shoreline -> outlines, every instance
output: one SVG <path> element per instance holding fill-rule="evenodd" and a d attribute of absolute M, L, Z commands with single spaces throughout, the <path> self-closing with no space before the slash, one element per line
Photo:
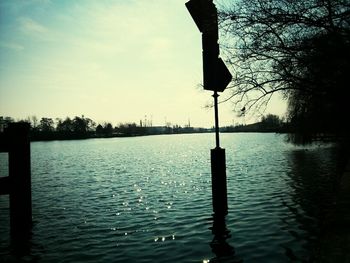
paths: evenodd
<path fill-rule="evenodd" d="M 124 138 L 141 137 L 146 136 L 167 135 L 190 134 L 200 134 L 215 133 L 215 131 L 214 131 L 208 130 L 210 131 L 203 131 L 185 132 L 165 133 L 161 133 L 139 134 L 125 134 L 103 135 L 99 135 L 69 136 L 59 136 L 61 135 L 47 136 L 44 135 L 40 136 L 35 136 L 31 135 L 30 137 L 30 141 L 32 142 L 47 141 L 65 141 L 76 140 L 97 139 L 120 138 Z M 236 131 L 232 132 L 220 131 L 220 134 L 235 133 L 268 133 L 283 134 L 287 134 L 275 131 Z"/>
<path fill-rule="evenodd" d="M 194 132 L 174 133 L 164 133 L 144 134 L 125 134 L 109 135 L 105 135 L 99 136 L 101 135 L 83 136 L 71 136 L 73 137 L 66 136 L 68 137 L 62 136 L 63 137 L 58 136 L 48 137 L 50 136 L 45 137 L 45 136 L 40 137 L 40 136 L 37 137 L 31 136 L 30 139 L 31 142 L 48 141 L 68 141 L 77 140 L 98 139 L 119 138 L 124 138 L 141 137 L 146 136 L 167 135 L 188 134 L 198 134 L 209 133 L 213 133 L 212 131 L 209 131 L 205 132 Z"/>

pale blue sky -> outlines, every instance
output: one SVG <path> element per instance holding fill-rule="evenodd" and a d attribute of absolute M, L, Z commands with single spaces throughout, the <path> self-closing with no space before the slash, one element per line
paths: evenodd
<path fill-rule="evenodd" d="M 189 119 L 193 126 L 211 127 L 213 123 L 213 112 L 203 107 L 212 100 L 211 92 L 201 90 L 198 86 L 202 81 L 201 35 L 184 5 L 187 0 L 0 0 L 0 116 L 11 116 L 17 118 L 25 118 L 29 116 L 61 118 L 84 115 L 98 122 L 109 121 L 116 125 L 121 122 L 138 122 L 147 115 L 147 119 L 152 119 L 154 125 L 163 125 L 165 121 L 181 125 L 187 124 Z M 232 112 L 230 103 L 220 106 L 220 125 L 227 125 L 245 121 L 237 118 Z M 267 111 L 276 114 L 282 114 L 286 107 L 275 100 Z"/>

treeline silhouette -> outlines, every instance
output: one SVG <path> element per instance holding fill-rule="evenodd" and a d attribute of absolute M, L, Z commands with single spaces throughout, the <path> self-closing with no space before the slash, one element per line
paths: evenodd
<path fill-rule="evenodd" d="M 126 137 L 151 135 L 170 134 L 199 133 L 214 132 L 214 127 L 210 128 L 191 127 L 190 125 L 183 126 L 169 124 L 162 126 L 154 126 L 150 124 L 146 125 L 142 122 L 138 125 L 135 123 L 121 123 L 114 127 L 111 122 L 98 123 L 84 116 L 76 116 L 73 118 L 66 117 L 65 119 L 44 117 L 39 120 L 35 116 L 22 120 L 17 121 L 30 123 L 30 137 L 31 141 L 66 140 L 94 138 Z M 252 124 L 242 124 L 238 123 L 234 125 L 226 126 L 220 128 L 220 132 L 265 132 L 284 133 L 288 134 L 287 140 L 295 144 L 295 140 L 290 140 L 290 137 L 297 136 L 298 132 L 298 127 L 294 122 L 286 121 L 285 119 L 273 114 L 268 114 L 262 117 L 260 121 Z M 320 132 L 317 136 L 313 136 L 310 140 L 315 141 L 337 141 L 339 138 L 332 133 Z M 13 118 L 0 116 L 0 131 L 1 133 L 8 124 L 15 121 Z"/>
<path fill-rule="evenodd" d="M 18 122 L 25 122 L 30 123 L 30 139 L 33 141 L 58 140 L 70 140 L 77 139 L 98 138 L 121 137 L 152 135 L 163 134 L 198 133 L 210 131 L 204 128 L 196 128 L 188 126 L 183 127 L 178 125 L 170 126 L 171 125 L 163 126 L 143 126 L 141 122 L 139 126 L 135 123 L 122 123 L 117 126 L 113 126 L 110 122 L 99 124 L 83 115 L 82 117 L 76 116 L 73 118 L 66 117 L 65 119 L 44 117 L 39 120 L 38 118 L 34 116 Z M 15 121 L 12 117 L 0 117 L 0 132 L 10 123 Z"/>
<path fill-rule="evenodd" d="M 261 121 L 251 124 L 246 125 L 244 124 L 240 124 L 229 126 L 223 127 L 219 130 L 222 132 L 271 132 L 284 133 L 291 132 L 292 130 L 291 125 L 278 116 L 273 114 L 266 114 L 268 115 L 261 117 Z"/>
<path fill-rule="evenodd" d="M 47 140 L 69 140 L 76 139 L 99 138 L 121 137 L 140 136 L 148 135 L 169 134 L 195 133 L 214 132 L 214 128 L 196 128 L 189 125 L 183 127 L 179 125 L 172 125 L 168 124 L 163 126 L 154 126 L 150 124 L 146 125 L 142 122 L 138 125 L 135 123 L 121 123 L 114 127 L 111 122 L 98 123 L 84 116 L 76 116 L 73 118 L 66 117 L 65 119 L 44 117 L 39 120 L 37 117 L 33 116 L 23 120 L 19 120 L 19 122 L 26 122 L 30 124 L 30 137 L 32 141 Z M 272 114 L 264 115 L 259 122 L 251 124 L 238 124 L 219 128 L 221 132 L 269 132 L 286 133 L 294 131 L 290 123 L 286 123 L 283 118 Z M 12 117 L 0 117 L 0 132 L 10 123 L 15 121 Z"/>

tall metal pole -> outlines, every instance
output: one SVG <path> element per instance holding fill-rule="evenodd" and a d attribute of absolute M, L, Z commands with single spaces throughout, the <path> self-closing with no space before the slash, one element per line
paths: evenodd
<path fill-rule="evenodd" d="M 218 95 L 217 91 L 214 91 L 214 94 L 212 95 L 214 98 L 214 106 L 215 122 L 215 132 L 216 144 L 216 148 L 220 148 L 219 130 L 219 126 L 218 113 L 218 99 L 219 95 Z"/>
<path fill-rule="evenodd" d="M 211 150 L 211 161 L 212 183 L 212 189 L 213 209 L 215 216 L 223 216 L 227 215 L 228 211 L 227 193 L 226 170 L 225 149 L 221 148 L 220 149 L 219 129 L 218 106 L 218 98 L 219 96 L 216 90 L 213 95 L 214 101 L 215 126 L 215 131 L 216 147 Z"/>

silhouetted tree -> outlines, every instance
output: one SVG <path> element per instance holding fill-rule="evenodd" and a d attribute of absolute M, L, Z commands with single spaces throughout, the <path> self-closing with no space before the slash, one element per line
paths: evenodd
<path fill-rule="evenodd" d="M 96 134 L 98 135 L 102 135 L 104 132 L 103 126 L 100 124 L 98 124 L 96 128 Z"/>
<path fill-rule="evenodd" d="M 350 71 L 350 33 L 346 39 L 338 34 L 328 34 L 316 37 L 305 44 L 307 46 L 312 48 L 306 48 L 300 59 L 299 74 L 309 81 L 293 83 L 300 89 L 295 89 L 289 93 L 289 119 L 291 123 L 295 128 L 298 134 L 304 134 L 311 139 L 314 135 L 325 134 L 334 134 L 342 136 L 346 135 L 349 130 L 346 121 L 349 111 L 347 94 L 349 86 L 348 75 Z"/>
<path fill-rule="evenodd" d="M 220 7 L 219 15 L 221 30 L 223 37 L 222 47 L 227 60 L 231 64 L 234 77 L 229 88 L 233 91 L 227 99 L 232 99 L 237 111 L 245 107 L 246 112 L 259 109 L 267 105 L 273 94 L 279 92 L 288 100 L 289 110 L 288 116 L 290 121 L 299 127 L 306 124 L 310 126 L 299 129 L 302 133 L 309 132 L 313 135 L 322 132 L 334 132 L 343 127 L 341 120 L 348 112 L 345 99 L 347 84 L 346 75 L 349 71 L 350 45 L 350 2 L 346 0 L 310 0 L 302 1 L 280 0 L 231 1 L 230 5 Z"/>
<path fill-rule="evenodd" d="M 85 118 L 81 118 L 77 116 L 72 120 L 72 122 L 73 132 L 77 134 L 85 134 L 87 131 L 87 124 L 84 119 Z"/>
<path fill-rule="evenodd" d="M 95 122 L 94 122 L 90 119 L 83 116 L 81 117 L 76 116 L 72 121 L 72 132 L 79 136 L 88 136 L 86 135 L 90 132 L 93 132 L 95 129 Z"/>
<path fill-rule="evenodd" d="M 64 133 L 69 133 L 73 132 L 73 124 L 72 120 L 68 117 L 63 121 L 62 120 L 58 120 L 57 124 L 57 128 L 55 129 L 59 132 Z"/>
<path fill-rule="evenodd" d="M 262 123 L 266 124 L 266 125 L 278 127 L 282 122 L 282 121 L 278 115 L 271 114 L 267 114 L 267 115 L 262 117 L 261 122 Z"/>
<path fill-rule="evenodd" d="M 261 121 L 258 126 L 258 131 L 271 132 L 280 132 L 283 130 L 284 124 L 283 120 L 277 115 L 271 114 L 267 114 L 267 115 L 262 117 L 261 120 Z"/>
<path fill-rule="evenodd" d="M 113 127 L 111 123 L 106 123 L 104 127 L 104 133 L 107 135 L 111 135 L 113 132 Z"/>
<path fill-rule="evenodd" d="M 112 135 L 114 130 L 112 124 L 110 123 L 104 123 L 103 127 L 101 124 L 97 125 L 96 129 L 96 133 L 97 135 L 110 136 Z"/>
<path fill-rule="evenodd" d="M 121 134 L 126 135 L 124 136 L 129 136 L 138 135 L 138 130 L 139 130 L 136 124 L 134 123 L 124 123 L 126 124 L 121 124 L 117 127 L 117 131 Z"/>
<path fill-rule="evenodd" d="M 53 132 L 55 128 L 54 127 L 54 122 L 52 118 L 48 118 L 45 117 L 41 118 L 39 126 L 38 126 L 40 131 L 45 132 Z"/>
<path fill-rule="evenodd" d="M 36 116 L 33 116 L 29 117 L 25 118 L 27 119 L 21 120 L 19 121 L 21 122 L 25 122 L 30 124 L 30 128 L 32 132 L 35 131 L 37 131 L 39 128 L 39 122 L 37 117 Z"/>

